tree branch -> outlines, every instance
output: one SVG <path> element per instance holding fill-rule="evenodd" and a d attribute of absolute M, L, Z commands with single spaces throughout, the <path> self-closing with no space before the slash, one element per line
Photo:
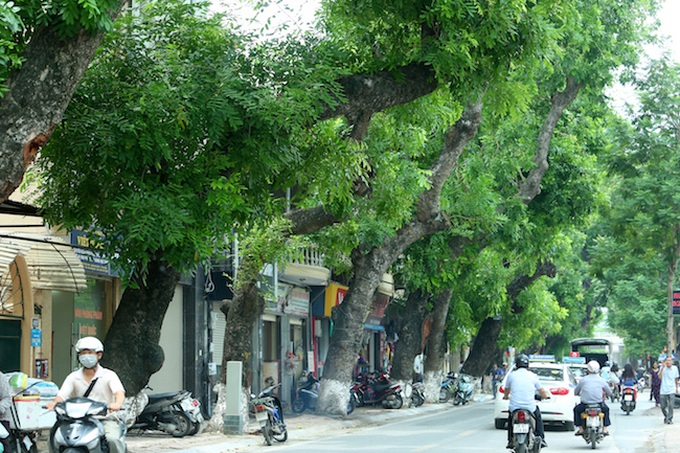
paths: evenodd
<path fill-rule="evenodd" d="M 21 183 L 26 167 L 32 162 L 40 148 L 48 142 L 56 125 L 60 122 L 78 83 L 86 70 L 102 40 L 103 33 L 93 34 L 82 31 L 76 35 L 67 39 L 60 38 L 53 28 L 42 27 L 37 29 L 31 38 L 23 54 L 25 61 L 21 68 L 11 74 L 8 80 L 8 91 L 0 101 L 0 198 L 3 202 Z M 121 0 L 116 10 L 111 12 L 112 19 L 117 17 L 128 0 Z"/>
<path fill-rule="evenodd" d="M 577 83 L 572 77 L 568 77 L 566 87 L 564 91 L 555 93 L 551 98 L 551 108 L 541 128 L 537 141 L 536 154 L 534 158 L 535 166 L 520 186 L 518 195 L 524 204 L 528 204 L 541 192 L 540 183 L 549 166 L 548 161 L 549 146 L 557 123 L 561 117 L 565 108 L 575 99 L 583 84 Z"/>

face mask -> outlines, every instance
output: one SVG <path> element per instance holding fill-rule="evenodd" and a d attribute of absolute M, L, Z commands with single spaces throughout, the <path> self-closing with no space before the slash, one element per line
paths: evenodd
<path fill-rule="evenodd" d="M 89 369 L 94 368 L 97 364 L 97 355 L 95 354 L 85 354 L 79 356 L 79 360 L 80 364 Z"/>

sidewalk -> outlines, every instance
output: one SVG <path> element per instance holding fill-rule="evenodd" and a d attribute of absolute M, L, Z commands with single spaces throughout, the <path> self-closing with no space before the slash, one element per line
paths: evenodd
<path fill-rule="evenodd" d="M 653 407 L 644 411 L 643 415 L 648 416 L 654 416 L 658 418 L 659 422 L 659 427 L 649 438 L 646 452 L 651 453 L 668 453 L 678 451 L 680 444 L 680 426 L 676 425 L 664 425 L 662 412 L 659 407 Z M 680 409 L 676 408 L 674 414 L 675 423 L 680 424 Z"/>
<path fill-rule="evenodd" d="M 403 408 L 398 410 L 386 409 L 379 407 L 371 407 L 359 408 L 350 415 L 346 417 L 317 415 L 308 411 L 300 415 L 287 415 L 285 420 L 287 424 L 289 438 L 309 440 L 321 437 L 328 432 L 380 424 L 393 420 L 414 415 L 454 409 L 453 405 L 449 404 L 427 403 L 417 408 Z M 264 440 L 261 432 L 257 431 L 250 434 L 238 435 L 225 435 L 217 433 L 204 433 L 177 439 L 161 433 L 130 434 L 125 438 L 129 453 L 231 453 L 244 450 L 250 447 L 264 447 Z M 256 430 L 256 425 L 251 427 Z"/>

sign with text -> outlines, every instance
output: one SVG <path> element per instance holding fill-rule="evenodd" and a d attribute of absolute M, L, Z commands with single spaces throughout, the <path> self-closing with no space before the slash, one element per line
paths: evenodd
<path fill-rule="evenodd" d="M 672 307 L 673 315 L 680 315 L 680 290 L 674 290 L 672 293 Z"/>

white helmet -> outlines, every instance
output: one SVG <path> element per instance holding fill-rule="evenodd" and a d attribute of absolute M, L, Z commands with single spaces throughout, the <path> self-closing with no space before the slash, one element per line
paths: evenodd
<path fill-rule="evenodd" d="M 92 350 L 96 352 L 104 352 L 104 347 L 101 341 L 95 337 L 90 336 L 88 337 L 84 337 L 78 340 L 75 346 L 76 353 L 80 353 L 83 350 Z"/>
<path fill-rule="evenodd" d="M 588 371 L 592 374 L 597 374 L 600 370 L 600 363 L 595 360 L 590 360 L 592 361 L 588 362 L 587 367 Z"/>

